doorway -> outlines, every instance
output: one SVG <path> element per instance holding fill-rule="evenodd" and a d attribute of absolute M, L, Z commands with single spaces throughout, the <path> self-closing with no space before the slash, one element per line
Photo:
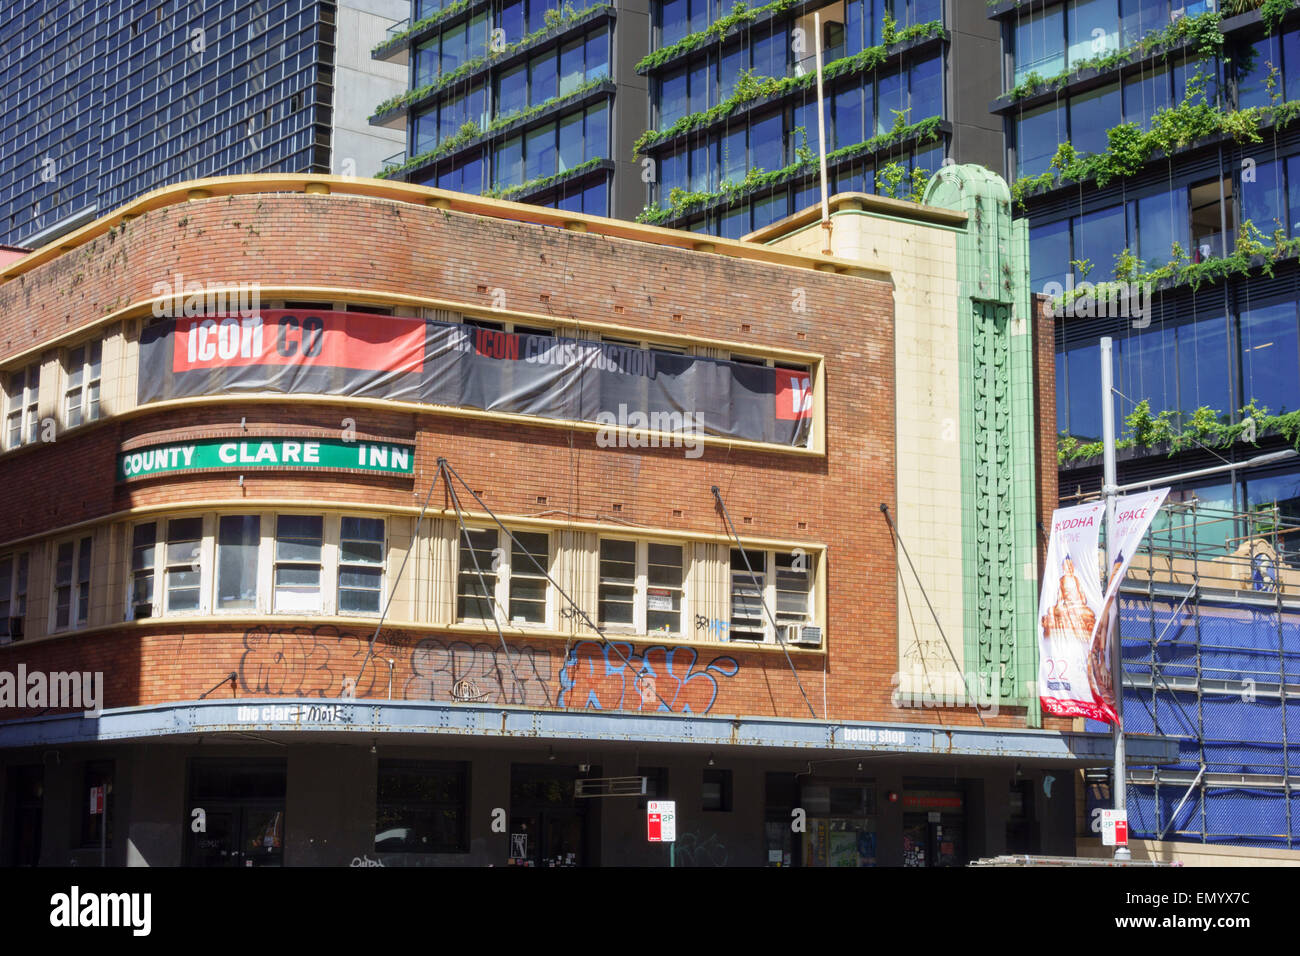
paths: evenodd
<path fill-rule="evenodd" d="M 11 807 L 8 825 L 9 866 L 37 866 L 40 859 L 43 812 L 43 787 L 44 767 L 37 765 L 10 768 L 7 775 L 7 805 Z"/>
<path fill-rule="evenodd" d="M 187 806 L 187 865 L 203 867 L 227 867 L 282 866 L 284 847 L 286 762 L 282 760 L 233 760 L 222 758 L 204 758 L 191 761 L 189 799 Z M 203 819 L 203 828 L 197 832 L 192 828 L 195 819 Z M 202 816 L 195 817 L 194 810 L 203 810 Z"/>
<path fill-rule="evenodd" d="M 967 861 L 964 795 L 959 791 L 923 791 L 917 790 L 904 793 L 903 838 L 903 866 L 908 867 L 943 867 L 964 866 Z"/>
<path fill-rule="evenodd" d="M 594 825 L 595 811 L 589 812 L 587 801 L 575 799 L 575 784 L 580 768 L 548 765 L 517 765 L 512 765 L 509 865 L 544 867 L 575 867 L 588 865 L 593 854 L 590 829 Z"/>

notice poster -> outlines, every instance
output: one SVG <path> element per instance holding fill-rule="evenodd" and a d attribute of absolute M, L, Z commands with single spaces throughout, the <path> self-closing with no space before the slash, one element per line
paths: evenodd
<path fill-rule="evenodd" d="M 1060 716 L 1081 716 L 1114 724 L 1119 722 L 1110 663 L 1119 587 L 1137 548 L 1169 491 L 1165 489 L 1115 499 L 1115 537 L 1109 546 L 1106 580 L 1101 581 L 1099 539 L 1106 506 L 1100 502 L 1054 511 L 1039 611 L 1040 666 L 1039 681 L 1041 703 L 1046 712 Z"/>

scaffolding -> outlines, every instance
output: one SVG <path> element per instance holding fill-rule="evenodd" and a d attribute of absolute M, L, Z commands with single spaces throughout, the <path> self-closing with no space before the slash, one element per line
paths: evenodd
<path fill-rule="evenodd" d="M 1128 767 L 1129 831 L 1137 838 L 1280 848 L 1300 847 L 1300 755 L 1300 525 L 1283 517 L 1275 503 L 1246 513 L 1208 507 L 1195 498 L 1166 503 L 1133 560 L 1120 593 L 1120 636 L 1123 667 L 1125 733 L 1165 735 L 1179 740 L 1179 762 L 1157 767 Z M 1112 805 L 1106 776 L 1092 772 L 1084 778 L 1089 808 Z M 1089 722 L 1089 729 L 1106 730 L 1106 725 Z"/>

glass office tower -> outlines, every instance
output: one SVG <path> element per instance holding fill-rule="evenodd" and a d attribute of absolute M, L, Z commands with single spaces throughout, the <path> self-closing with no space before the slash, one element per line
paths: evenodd
<path fill-rule="evenodd" d="M 0 23 L 0 48 L 5 51 L 0 87 L 0 242 L 35 247 L 161 185 L 215 175 L 266 172 L 345 172 L 337 160 L 368 149 L 335 132 L 365 125 L 335 115 L 335 74 L 349 67 L 350 47 L 369 23 L 378 36 L 392 13 L 393 0 L 200 0 L 194 3 L 177 0 L 11 0 Z M 364 69 L 382 84 L 382 70 L 366 58 Z M 344 32 L 336 29 L 342 16 L 359 25 Z M 366 130 L 365 139 L 384 139 L 383 131 Z"/>

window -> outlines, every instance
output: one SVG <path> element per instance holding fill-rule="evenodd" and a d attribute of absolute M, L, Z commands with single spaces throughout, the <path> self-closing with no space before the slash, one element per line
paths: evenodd
<path fill-rule="evenodd" d="M 1259 305 L 1242 312 L 1240 320 L 1240 342 L 1243 383 L 1242 396 L 1243 405 L 1253 401 L 1262 406 L 1267 406 L 1272 414 L 1282 414 L 1300 408 L 1300 384 L 1294 371 L 1300 361 L 1300 343 L 1297 339 L 1296 302 L 1281 302 L 1273 305 Z"/>
<path fill-rule="evenodd" d="M 356 613 L 379 613 L 383 588 L 385 531 L 383 519 L 352 517 L 343 517 L 341 521 L 339 553 L 338 608 L 339 614 Z"/>
<path fill-rule="evenodd" d="M 729 634 L 732 640 L 764 641 L 767 628 L 763 606 L 763 598 L 765 590 L 766 553 L 755 551 L 744 552 L 738 549 L 731 549 L 731 616 Z"/>
<path fill-rule="evenodd" d="M 465 763 L 451 763 L 381 760 L 378 769 L 375 851 L 386 853 L 468 853 L 468 771 Z"/>
<path fill-rule="evenodd" d="M 38 409 L 40 370 L 40 363 L 35 363 L 24 369 L 10 374 L 6 400 L 6 447 L 11 449 L 37 440 L 39 425 Z"/>
<path fill-rule="evenodd" d="M 705 811 L 728 812 L 732 810 L 732 771 L 708 768 L 703 771 L 701 795 L 701 809 Z"/>
<path fill-rule="evenodd" d="M 467 529 L 459 538 L 457 612 L 459 620 L 492 620 L 492 608 L 506 609 L 508 622 L 520 626 L 544 626 L 548 623 L 549 583 L 543 569 L 549 572 L 549 533 L 514 531 L 513 537 L 495 529 Z"/>
<path fill-rule="evenodd" d="M 1066 120 L 1064 107 L 1050 104 L 1036 109 L 1024 111 L 1016 121 L 1017 176 L 1035 176 L 1047 171 L 1061 141 L 1066 138 Z"/>
<path fill-rule="evenodd" d="M 167 533 L 165 579 L 165 612 L 197 611 L 200 607 L 201 579 L 200 557 L 203 532 L 203 521 L 201 516 L 170 520 L 167 524 Z"/>
<path fill-rule="evenodd" d="M 1074 227 L 1075 260 L 1086 265 L 1074 267 L 1078 282 L 1087 279 L 1092 282 L 1105 281 L 1112 278 L 1115 265 L 1114 254 L 1126 246 L 1133 248 L 1128 239 L 1126 203 L 1082 215 L 1076 219 Z"/>
<path fill-rule="evenodd" d="M 113 812 L 115 803 L 113 792 L 114 761 L 90 761 L 85 764 L 83 781 L 81 847 L 100 847 L 102 838 L 105 846 L 111 846 L 113 841 Z M 103 813 L 91 815 L 89 804 L 89 794 L 92 789 L 102 785 L 105 791 Z"/>
<path fill-rule="evenodd" d="M 1018 84 L 1032 72 L 1044 77 L 1054 76 L 1065 68 L 1065 43 L 1063 7 L 1059 6 L 1052 9 L 1018 18 L 1014 36 L 1014 83 Z"/>
<path fill-rule="evenodd" d="M 27 552 L 7 554 L 0 558 L 0 644 L 23 639 L 26 608 L 29 556 Z"/>
<path fill-rule="evenodd" d="M 1108 131 L 1121 122 L 1121 92 L 1117 83 L 1096 90 L 1070 97 L 1069 104 L 1071 143 L 1079 153 L 1104 153 L 1109 146 Z"/>
<path fill-rule="evenodd" d="M 217 607 L 221 609 L 255 609 L 257 605 L 260 534 L 260 515 L 226 515 L 219 518 L 217 549 Z"/>
<path fill-rule="evenodd" d="M 1120 0 L 1120 42 L 1123 47 L 1131 46 L 1148 33 L 1169 23 L 1169 0 Z"/>
<path fill-rule="evenodd" d="M 130 592 L 128 596 L 128 618 L 134 620 L 153 616 L 155 587 L 156 545 L 156 523 L 151 522 L 138 525 L 133 529 Z"/>
<path fill-rule="evenodd" d="M 71 428 L 99 418 L 102 342 L 96 341 L 70 350 L 68 354 L 66 371 L 67 377 L 64 400 L 64 419 L 67 427 Z"/>
<path fill-rule="evenodd" d="M 602 626 L 638 634 L 679 635 L 683 633 L 684 549 L 679 545 L 616 539 L 601 539 L 599 547 L 599 621 Z"/>
<path fill-rule="evenodd" d="M 1047 282 L 1058 282 L 1063 286 L 1070 258 L 1070 220 L 1066 220 L 1030 227 L 1031 288 L 1037 292 L 1043 292 Z"/>
<path fill-rule="evenodd" d="M 1070 4 L 1067 24 L 1068 32 L 1068 55 L 1070 67 L 1075 67 L 1082 62 L 1114 52 L 1119 49 L 1119 20 L 1116 0 L 1075 0 Z"/>
<path fill-rule="evenodd" d="M 1233 198 L 1233 178 L 1227 177 L 1194 184 L 1188 189 L 1191 220 L 1191 247 L 1190 254 L 1194 261 L 1199 262 L 1211 257 L 1228 255 L 1235 246 L 1236 231 Z"/>
<path fill-rule="evenodd" d="M 731 618 L 729 634 L 731 639 L 774 643 L 777 639 L 771 628 L 768 612 L 772 612 L 779 627 L 796 626 L 813 623 L 813 580 L 812 567 L 814 556 L 800 550 L 793 552 L 731 549 L 730 555 Z M 783 633 L 782 640 L 790 640 L 790 635 Z"/>
<path fill-rule="evenodd" d="M 277 519 L 274 576 L 274 611 L 320 611 L 322 607 L 321 587 L 323 538 L 323 520 L 322 516 L 280 515 Z"/>
<path fill-rule="evenodd" d="M 1187 195 L 1184 190 L 1174 190 L 1139 199 L 1136 204 L 1137 222 L 1137 249 L 1130 250 L 1141 259 L 1143 271 L 1153 270 L 1171 261 L 1174 242 L 1185 249 L 1189 240 L 1189 217 Z"/>
<path fill-rule="evenodd" d="M 1152 117 L 1159 110 L 1174 106 L 1171 77 L 1167 66 L 1152 70 L 1147 70 L 1125 81 L 1123 87 L 1124 121 L 1136 124 L 1144 130 L 1149 130 Z"/>
<path fill-rule="evenodd" d="M 80 539 L 61 542 L 57 545 L 54 582 L 54 630 L 87 624 L 89 613 L 90 587 L 90 573 L 92 550 L 92 539 L 88 536 Z"/>
<path fill-rule="evenodd" d="M 509 615 L 511 623 L 543 625 L 547 619 L 547 605 L 548 583 L 544 570 L 549 568 L 549 535 L 545 533 L 527 532 L 516 532 L 512 543 L 509 582 Z"/>

